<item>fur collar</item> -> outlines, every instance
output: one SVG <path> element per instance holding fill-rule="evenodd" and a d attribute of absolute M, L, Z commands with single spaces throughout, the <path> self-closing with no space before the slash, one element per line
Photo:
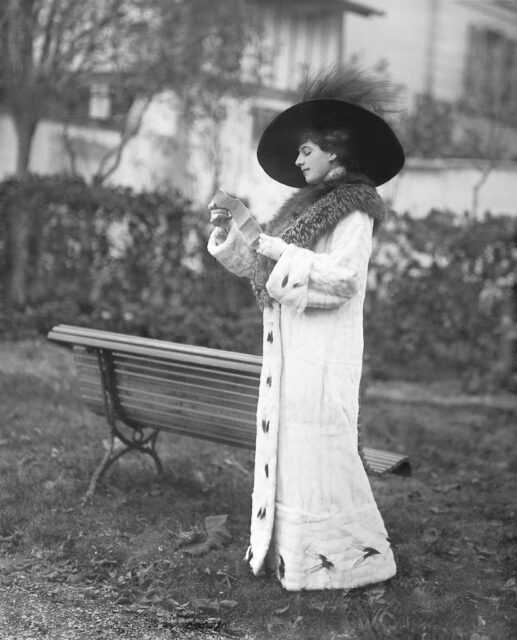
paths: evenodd
<path fill-rule="evenodd" d="M 289 244 L 294 244 L 302 248 L 312 249 L 317 239 L 333 230 L 339 221 L 348 214 L 358 210 L 365 212 L 376 222 L 380 222 L 385 216 L 385 205 L 368 178 L 361 175 L 352 175 L 348 174 L 342 177 L 302 189 L 289 198 L 265 227 L 266 234 L 279 237 Z M 276 262 L 257 253 L 252 280 L 252 284 L 260 309 L 271 305 L 271 300 L 265 286 L 270 274 Z"/>

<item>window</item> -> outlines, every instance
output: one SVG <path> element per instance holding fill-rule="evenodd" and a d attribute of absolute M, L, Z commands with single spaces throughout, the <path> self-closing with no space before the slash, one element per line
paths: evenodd
<path fill-rule="evenodd" d="M 102 81 L 92 83 L 89 87 L 88 117 L 100 123 L 117 127 L 121 127 L 135 98 L 135 94 L 130 89 L 130 88 L 121 82 Z"/>
<path fill-rule="evenodd" d="M 500 31 L 472 26 L 469 30 L 467 54 L 464 82 L 464 105 L 468 110 L 488 117 L 492 117 L 512 125 L 517 125 L 517 40 L 511 39 Z"/>
<path fill-rule="evenodd" d="M 108 120 L 111 115 L 111 89 L 108 83 L 95 83 L 91 85 L 90 90 L 89 113 L 90 118 L 98 120 Z"/>

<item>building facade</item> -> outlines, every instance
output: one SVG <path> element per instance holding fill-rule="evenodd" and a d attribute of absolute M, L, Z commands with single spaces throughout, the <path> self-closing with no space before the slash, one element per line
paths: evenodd
<path fill-rule="evenodd" d="M 254 152 L 260 133 L 275 114 L 291 104 L 304 73 L 334 64 L 358 62 L 362 67 L 382 69 L 402 88 L 400 108 L 412 110 L 417 95 L 426 94 L 455 105 L 458 113 L 488 135 L 496 122 L 498 134 L 504 138 L 505 148 L 495 160 L 505 160 L 504 166 L 489 166 L 490 173 L 478 195 L 480 210 L 510 211 L 517 208 L 517 180 L 513 160 L 517 162 L 517 2 L 513 0 L 405 0 L 350 2 L 343 0 L 263 0 L 257 4 L 263 27 L 263 44 L 268 52 L 261 70 L 261 83 L 246 100 L 228 101 L 229 119 L 219 127 L 213 140 L 208 133 L 207 123 L 200 123 L 186 140 L 177 98 L 168 94 L 158 95 L 146 112 L 140 132 L 125 148 L 120 165 L 109 180 L 141 189 L 180 187 L 198 204 L 207 202 L 216 183 L 251 202 L 260 218 L 267 219 L 290 191 L 267 178 L 257 164 Z M 106 125 L 110 116 L 109 88 L 105 81 L 92 87 L 89 107 L 90 121 L 68 128 L 65 137 L 61 123 L 49 120 L 41 122 L 36 133 L 31 160 L 31 169 L 42 174 L 70 170 L 70 144 L 74 150 L 77 171 L 90 178 L 105 153 L 117 143 L 120 133 Z M 381 190 L 397 209 L 423 214 L 432 207 L 470 208 L 472 193 L 487 166 L 484 162 L 454 160 L 440 161 L 409 158 L 404 172 Z M 13 127 L 7 115 L 0 114 L 0 176 L 13 172 L 16 143 Z M 218 168 L 214 168 L 214 153 L 218 158 Z"/>

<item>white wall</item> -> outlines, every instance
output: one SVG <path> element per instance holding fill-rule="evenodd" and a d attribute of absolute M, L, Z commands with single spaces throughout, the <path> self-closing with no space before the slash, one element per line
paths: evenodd
<path fill-rule="evenodd" d="M 482 170 L 486 163 L 482 161 L 455 159 L 432 160 L 420 159 L 409 159 L 401 174 L 379 189 L 379 193 L 399 212 L 407 212 L 416 217 L 425 216 L 431 208 L 446 209 L 459 213 L 467 211 L 471 212 L 473 207 L 474 188 L 482 176 Z M 504 214 L 517 215 L 517 162 L 501 162 L 489 172 L 487 180 L 479 190 L 478 216 L 489 210 L 492 214 Z"/>
<path fill-rule="evenodd" d="M 381 59 L 387 60 L 393 80 L 406 85 L 409 95 L 426 91 L 430 85 L 437 98 L 454 101 L 461 97 L 465 59 L 467 51 L 468 31 L 472 24 L 498 30 L 515 40 L 517 32 L 517 13 L 490 7 L 490 0 L 389 0 L 369 0 L 368 5 L 385 12 L 383 16 L 365 19 L 353 14 L 347 14 L 345 38 L 346 59 L 356 56 L 367 66 L 375 65 Z"/>
<path fill-rule="evenodd" d="M 382 0 L 369 0 L 368 4 L 385 13 L 381 16 L 373 16 L 366 19 L 354 14 L 348 14 L 346 18 L 345 43 L 345 60 L 355 57 L 366 67 L 373 67 L 382 60 L 389 62 L 389 71 L 394 81 L 406 85 L 411 93 L 424 91 L 425 83 L 426 46 L 429 18 L 428 0 L 392 0 L 388 3 Z"/>
<path fill-rule="evenodd" d="M 13 121 L 2 113 L 0 113 L 0 179 L 10 174 L 14 171 L 15 165 L 14 149 L 16 148 L 16 139 Z"/>
<path fill-rule="evenodd" d="M 186 183 L 184 155 L 182 151 L 181 138 L 174 120 L 174 114 L 167 106 L 167 114 L 163 114 L 163 106 L 159 99 L 148 112 L 141 127 L 141 134 L 129 142 L 123 154 L 120 165 L 107 182 L 131 187 L 137 190 L 165 189 L 169 186 L 179 186 Z M 43 120 L 38 125 L 34 137 L 29 168 L 33 172 L 44 175 L 63 172 L 70 173 L 71 167 L 70 157 L 66 150 L 63 135 L 63 125 L 55 121 Z M 116 148 L 120 140 L 120 132 L 98 127 L 70 126 L 69 135 L 77 154 L 77 172 L 88 181 L 96 173 L 103 157 L 112 149 Z M 16 161 L 16 137 L 12 120 L 8 115 L 0 113 L 0 180 L 14 173 Z"/>
<path fill-rule="evenodd" d="M 484 161 L 456 159 L 431 160 L 423 159 L 408 159 L 403 171 L 396 177 L 377 190 L 396 212 L 408 212 L 415 217 L 424 217 L 432 208 L 445 209 L 458 213 L 469 212 L 473 210 L 474 187 L 482 176 L 482 169 L 485 165 Z M 479 190 L 477 214 L 481 215 L 488 211 L 496 215 L 500 214 L 517 215 L 517 162 L 501 162 L 489 172 L 487 179 Z M 252 210 L 259 221 L 267 221 L 284 201 L 294 190 L 277 183 L 264 174 L 254 158 L 250 165 L 250 173 L 246 181 L 241 181 L 239 190 L 229 179 L 226 186 L 237 194 L 248 198 Z"/>

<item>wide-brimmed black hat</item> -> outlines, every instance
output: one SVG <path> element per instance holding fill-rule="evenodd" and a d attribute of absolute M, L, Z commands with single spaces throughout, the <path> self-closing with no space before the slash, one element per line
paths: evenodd
<path fill-rule="evenodd" d="M 360 170 L 378 186 L 393 178 L 403 167 L 405 160 L 404 152 L 396 134 L 380 114 L 390 100 L 386 83 L 370 78 L 357 69 L 347 70 L 333 68 L 307 82 L 303 100 L 282 112 L 266 127 L 260 139 L 257 150 L 258 161 L 267 174 L 280 183 L 297 188 L 306 186 L 306 182 L 299 168 L 295 165 L 302 134 L 309 131 L 319 132 L 339 129 L 349 131 L 354 141 L 356 159 Z"/>

